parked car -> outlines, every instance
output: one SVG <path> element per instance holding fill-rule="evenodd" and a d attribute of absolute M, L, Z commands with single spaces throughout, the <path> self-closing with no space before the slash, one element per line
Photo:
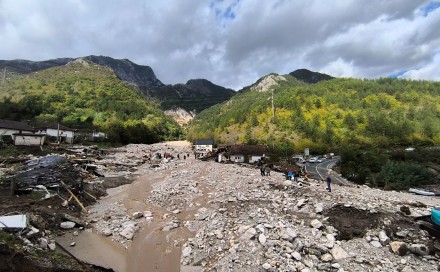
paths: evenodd
<path fill-rule="evenodd" d="M 312 163 L 316 163 L 318 159 L 317 157 L 311 157 L 313 158 L 309 158 L 308 162 Z"/>

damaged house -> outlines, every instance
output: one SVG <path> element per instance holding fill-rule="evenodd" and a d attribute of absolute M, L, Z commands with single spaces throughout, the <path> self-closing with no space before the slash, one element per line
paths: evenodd
<path fill-rule="evenodd" d="M 56 137 L 58 142 L 63 143 L 73 144 L 75 130 L 67 127 L 63 125 L 55 123 L 49 123 L 38 127 L 38 130 L 40 134 L 45 134 L 48 136 Z"/>
<path fill-rule="evenodd" d="M 225 147 L 225 152 L 219 153 L 218 158 L 218 162 L 229 161 L 237 163 L 255 163 L 264 158 L 268 153 L 268 147 L 265 145 L 233 145 Z"/>
<path fill-rule="evenodd" d="M 45 141 L 45 134 L 36 134 L 34 128 L 29 125 L 25 123 L 15 121 L 7 120 L 0 120 L 0 140 L 5 141 L 13 141 L 14 145 L 37 146 L 43 145 Z"/>
<path fill-rule="evenodd" d="M 212 153 L 214 144 L 214 140 L 210 139 L 198 139 L 194 141 L 193 146 L 195 154 L 195 155 L 197 158 L 201 158 L 206 156 L 211 153 Z"/>

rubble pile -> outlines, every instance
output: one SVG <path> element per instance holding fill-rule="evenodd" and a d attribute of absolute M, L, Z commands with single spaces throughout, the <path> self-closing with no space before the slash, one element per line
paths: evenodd
<path fill-rule="evenodd" d="M 272 171 L 270 176 L 261 176 L 260 171 L 256 166 L 218 163 L 211 161 L 195 160 L 188 146 L 179 147 L 163 143 L 151 145 L 129 145 L 104 152 L 77 149 L 69 151 L 76 154 L 67 156 L 84 181 L 108 188 L 130 183 L 121 187 L 113 188 L 111 202 L 98 202 L 86 208 L 90 211 L 81 219 L 61 217 L 67 207 L 59 208 L 57 218 L 50 219 L 63 229 L 80 232 L 83 228 L 90 229 L 129 248 L 142 228 L 154 228 L 153 235 L 173 233 L 184 229 L 191 233 L 191 238 L 166 239 L 170 246 L 181 249 L 180 271 L 404 271 L 438 271 L 440 263 L 439 242 L 419 227 L 413 219 L 419 216 L 428 215 L 433 207 L 440 206 L 440 199 L 401 192 L 385 191 L 357 185 L 344 186 L 334 185 L 331 193 L 326 191 L 324 182 L 311 179 L 286 182 L 284 173 Z M 51 233 L 46 231 L 43 223 L 36 217 L 31 220 L 38 234 L 30 234 L 32 247 L 52 249 L 53 245 Z M 143 182 L 148 183 L 148 189 L 137 194 L 138 199 L 130 200 L 128 191 Z M 134 201 L 138 205 L 127 205 L 127 200 Z"/>
<path fill-rule="evenodd" d="M 361 186 L 336 186 L 331 193 L 326 191 L 324 183 L 314 180 L 294 182 L 286 182 L 283 173 L 272 172 L 272 176 L 260 176 L 259 170 L 254 167 L 193 160 L 184 162 L 172 160 L 156 168 L 138 168 L 137 173 L 148 174 L 152 171 L 162 177 L 152 185 L 152 190 L 144 201 L 152 207 L 163 207 L 163 213 L 141 218 L 139 227 L 150 223 L 153 217 L 161 223 L 160 229 L 167 232 L 179 228 L 186 228 L 195 234 L 182 247 L 181 264 L 183 269 L 197 269 L 205 271 L 389 271 L 437 271 L 439 264 L 439 253 L 435 248 L 435 242 L 426 231 L 420 230 L 412 218 L 420 215 L 429 214 L 431 208 L 440 205 L 440 200 L 398 192 L 388 192 Z M 403 206 L 410 210 L 410 215 L 399 211 Z"/>

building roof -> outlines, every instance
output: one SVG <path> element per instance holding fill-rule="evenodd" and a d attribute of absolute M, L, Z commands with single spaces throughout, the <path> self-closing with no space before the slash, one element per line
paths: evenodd
<path fill-rule="evenodd" d="M 210 139 L 198 139 L 194 141 L 194 145 L 212 145 L 214 144 L 214 140 Z"/>
<path fill-rule="evenodd" d="M 43 123 L 45 124 L 38 125 L 37 128 L 40 129 L 49 129 L 47 128 L 54 129 L 58 129 L 58 125 L 60 130 L 69 131 L 75 131 L 75 129 L 72 129 L 65 126 L 61 124 L 55 123 Z"/>
<path fill-rule="evenodd" d="M 44 137 L 47 135 L 45 134 L 26 133 L 14 133 L 11 135 L 20 136 L 27 136 L 40 137 Z"/>
<path fill-rule="evenodd" d="M 13 121 L 9 120 L 4 120 L 0 119 L 0 128 L 12 129 L 17 130 L 34 131 L 34 128 L 27 124 L 22 122 Z"/>
<path fill-rule="evenodd" d="M 265 145 L 231 145 L 228 149 L 228 153 L 232 154 L 236 154 L 261 156 L 268 153 L 268 147 Z"/>

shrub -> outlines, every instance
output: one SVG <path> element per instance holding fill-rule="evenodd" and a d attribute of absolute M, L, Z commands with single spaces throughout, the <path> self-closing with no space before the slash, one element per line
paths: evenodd
<path fill-rule="evenodd" d="M 423 166 L 407 162 L 398 162 L 388 161 L 382 168 L 377 177 L 376 182 L 378 186 L 388 190 L 405 190 L 411 187 L 424 185 L 432 183 L 434 179 L 434 175 L 426 170 Z"/>

